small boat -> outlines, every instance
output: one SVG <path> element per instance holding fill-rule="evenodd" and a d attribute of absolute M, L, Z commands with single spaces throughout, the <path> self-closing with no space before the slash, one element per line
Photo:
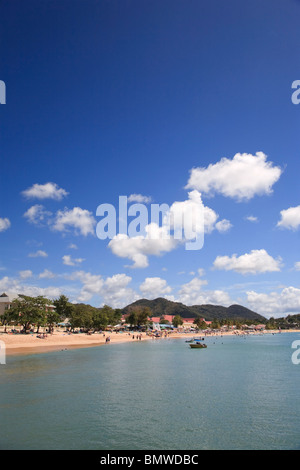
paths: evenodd
<path fill-rule="evenodd" d="M 192 343 L 200 341 L 204 341 L 204 337 L 194 337 L 185 341 L 187 343 Z"/>
<path fill-rule="evenodd" d="M 206 344 L 198 343 L 191 343 L 189 344 L 191 348 L 207 348 L 207 345 Z"/>

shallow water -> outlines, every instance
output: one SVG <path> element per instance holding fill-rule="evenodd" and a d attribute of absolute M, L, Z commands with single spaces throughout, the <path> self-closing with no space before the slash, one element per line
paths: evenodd
<path fill-rule="evenodd" d="M 283 333 L 274 335 L 240 337 L 206 338 L 207 349 L 190 349 L 184 339 L 168 339 L 110 345 L 91 348 L 60 351 L 44 354 L 8 357 L 6 365 L 0 365 L 0 449 L 87 449 L 110 450 L 161 450 L 246 449 L 300 449 L 300 407 L 299 402 L 300 378 L 300 366 L 292 363 L 292 342 L 300 338 L 299 334 Z"/>

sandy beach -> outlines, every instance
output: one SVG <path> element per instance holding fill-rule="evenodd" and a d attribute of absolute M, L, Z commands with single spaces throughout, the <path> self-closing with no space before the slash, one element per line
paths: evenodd
<path fill-rule="evenodd" d="M 139 340 L 137 337 L 141 334 L 135 332 L 116 332 L 94 333 L 90 335 L 83 333 L 71 334 L 61 331 L 54 331 L 54 333 L 43 338 L 38 337 L 37 333 L 31 333 L 26 335 L 9 333 L 0 333 L 0 340 L 5 343 L 6 353 L 8 355 L 42 353 L 66 349 L 82 348 L 100 346 L 107 346 L 119 343 L 143 341 L 148 340 L 158 340 L 150 336 L 142 332 Z M 205 336 L 201 333 L 189 332 L 184 333 L 178 332 L 172 332 L 166 337 L 171 338 L 189 338 L 195 336 Z M 206 336 L 224 336 L 238 334 L 237 332 L 217 332 Z M 279 333 L 277 332 L 267 331 L 262 334 L 266 334 Z M 289 331 L 298 332 L 298 330 L 285 330 L 284 333 Z M 111 340 L 107 343 L 105 343 L 108 336 Z M 263 333 L 250 333 L 253 334 L 261 334 Z M 164 339 L 164 335 L 163 337 L 159 339 Z"/>
<path fill-rule="evenodd" d="M 27 354 L 49 352 L 57 350 L 87 347 L 93 347 L 103 345 L 108 345 L 123 342 L 129 342 L 138 341 L 136 338 L 137 334 L 119 333 L 114 332 L 96 333 L 89 335 L 84 333 L 70 334 L 56 330 L 54 333 L 41 338 L 37 333 L 23 334 L 0 333 L 0 340 L 5 342 L 6 352 L 8 355 L 15 354 Z M 141 341 L 150 338 L 144 333 L 142 333 Z M 110 337 L 109 343 L 105 343 L 108 337 Z"/>
<path fill-rule="evenodd" d="M 83 333 L 68 333 L 60 331 L 54 331 L 54 333 L 41 338 L 37 333 L 26 334 L 0 333 L 0 340 L 5 342 L 6 354 L 26 354 L 50 352 L 56 350 L 91 347 L 121 343 L 142 341 L 155 339 L 145 333 L 127 332 L 112 332 L 94 333 L 90 335 Z M 171 338 L 182 337 L 184 334 L 176 333 L 172 333 Z M 184 337 L 196 335 L 191 333 L 184 335 Z M 108 337 L 110 338 L 110 342 L 105 342 Z"/>

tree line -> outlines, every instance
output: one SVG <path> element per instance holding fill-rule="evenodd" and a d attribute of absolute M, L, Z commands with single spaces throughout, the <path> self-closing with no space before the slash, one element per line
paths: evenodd
<path fill-rule="evenodd" d="M 104 330 L 110 326 L 114 327 L 121 322 L 123 311 L 122 309 L 114 309 L 108 305 L 98 308 L 85 304 L 72 304 L 66 296 L 62 295 L 57 299 L 51 300 L 42 296 L 32 297 L 23 295 L 15 299 L 9 309 L 7 309 L 1 317 L 1 323 L 5 326 L 12 324 L 17 324 L 22 326 L 24 332 L 29 331 L 33 326 L 36 327 L 38 332 L 40 327 L 47 327 L 49 332 L 53 331 L 55 325 L 63 322 L 67 319 L 69 329 L 74 331 L 75 328 L 98 331 Z M 150 308 L 145 306 L 131 307 L 126 316 L 126 322 L 132 328 L 138 328 L 152 326 L 151 318 L 153 314 Z M 234 325 L 238 330 L 245 324 L 253 324 L 253 321 L 248 321 L 244 319 L 228 319 L 216 319 L 211 323 L 210 328 L 217 329 L 225 325 L 229 327 Z M 285 318 L 276 320 L 272 318 L 266 323 L 266 328 L 290 327 L 295 324 L 300 325 L 300 316 L 295 316 Z M 201 317 L 196 317 L 194 321 L 194 326 L 199 329 L 207 329 L 208 325 Z M 175 315 L 172 321 L 172 325 L 176 328 L 180 326 L 184 323 L 184 319 L 179 315 Z M 170 324 L 162 315 L 160 319 L 160 324 Z M 48 307 L 52 305 L 55 309 Z"/>
<path fill-rule="evenodd" d="M 38 332 L 41 327 L 46 327 L 50 333 L 53 332 L 54 326 L 67 320 L 67 327 L 74 331 L 75 328 L 98 331 L 106 329 L 110 325 L 115 326 L 121 321 L 122 311 L 119 309 L 114 309 L 106 305 L 101 308 L 97 308 L 84 304 L 72 304 L 66 296 L 62 295 L 57 299 L 53 300 L 48 299 L 42 296 L 33 297 L 22 295 L 13 301 L 10 308 L 5 311 L 1 318 L 1 322 L 5 327 L 12 324 L 21 325 L 24 333 L 28 332 L 32 327 L 36 327 Z M 53 305 L 55 309 L 51 308 Z"/>

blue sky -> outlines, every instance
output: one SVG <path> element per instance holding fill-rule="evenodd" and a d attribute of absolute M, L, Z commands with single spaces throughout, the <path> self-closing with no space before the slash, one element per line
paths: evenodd
<path fill-rule="evenodd" d="M 72 301 L 83 301 L 99 307 L 104 303 L 121 308 L 137 298 L 162 296 L 191 305 L 206 303 L 226 305 L 240 303 L 268 317 L 300 312 L 300 253 L 299 146 L 300 106 L 292 103 L 292 83 L 300 78 L 299 43 L 300 2 L 295 0 L 254 0 L 250 2 L 211 0 L 118 1 L 74 0 L 27 0 L 1 3 L 0 54 L 0 79 L 6 83 L 6 104 L 0 106 L 1 205 L 0 212 L 0 291 L 57 297 L 63 292 Z M 102 202 L 117 206 L 119 196 L 135 194 L 150 198 L 152 203 L 173 205 L 176 201 L 189 201 L 189 191 L 200 193 L 207 212 L 204 247 L 197 251 L 188 251 L 181 246 L 140 243 L 134 240 L 99 240 L 96 235 L 96 209 Z"/>

